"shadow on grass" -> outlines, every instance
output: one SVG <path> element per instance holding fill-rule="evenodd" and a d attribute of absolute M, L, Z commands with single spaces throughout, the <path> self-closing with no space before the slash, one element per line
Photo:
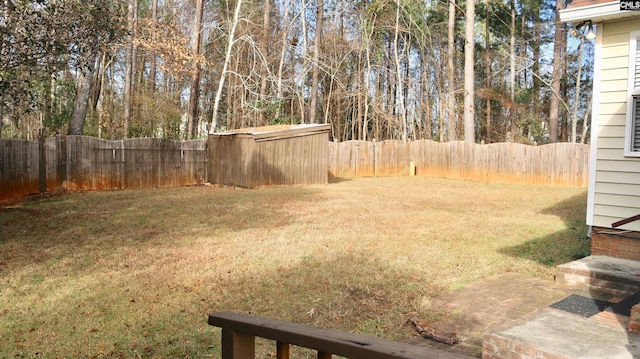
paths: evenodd
<path fill-rule="evenodd" d="M 317 191 L 307 187 L 276 187 L 252 190 L 206 186 L 144 190 L 73 193 L 47 200 L 30 202 L 4 209 L 0 213 L 0 276 L 6 270 L 15 271 L 38 264 L 52 263 L 77 258 L 82 254 L 95 258 L 107 256 L 121 249 L 145 250 L 179 246 L 201 237 L 215 237 L 230 232 L 275 228 L 286 225 L 291 222 L 293 214 L 285 208 L 302 203 L 322 201 Z M 87 266 L 94 264 L 92 260 L 87 260 Z"/>
<path fill-rule="evenodd" d="M 228 288 L 228 294 L 222 295 L 219 301 L 211 301 L 206 313 L 229 311 L 289 321 L 304 324 L 396 340 L 404 339 L 415 335 L 413 328 L 406 324 L 408 318 L 416 316 L 433 320 L 441 314 L 437 311 L 419 307 L 424 299 L 433 297 L 444 288 L 408 269 L 389 265 L 374 253 L 358 253 L 354 251 L 331 258 L 324 258 L 321 254 L 301 257 L 296 265 L 272 268 L 263 272 L 260 276 L 247 275 L 231 276 L 220 284 L 219 290 L 224 292 L 224 288 Z M 275 343 L 271 342 L 271 350 L 275 349 Z M 220 341 L 211 344 L 218 346 Z"/>
<path fill-rule="evenodd" d="M 339 177 L 329 176 L 328 179 L 328 183 L 330 184 L 339 183 L 348 182 L 352 181 L 352 179 L 344 177 Z"/>
<path fill-rule="evenodd" d="M 251 269 L 244 273 L 229 273 L 221 278 L 216 274 L 199 273 L 196 277 L 137 276 L 130 282 L 119 278 L 106 282 L 94 283 L 74 291 L 60 288 L 61 293 L 43 297 L 45 302 L 55 301 L 55 309 L 51 311 L 44 305 L 27 306 L 18 310 L 10 307 L 2 319 L 6 325 L 0 328 L 0 337 L 7 339 L 0 351 L 0 356 L 29 357 L 38 352 L 40 356 L 97 357 L 115 358 L 128 357 L 220 357 L 220 331 L 206 324 L 207 314 L 216 311 L 232 311 L 383 337 L 402 329 L 405 335 L 413 332 L 408 326 L 403 330 L 406 319 L 417 311 L 416 304 L 426 294 L 425 279 L 406 269 L 391 267 L 371 253 L 346 253 L 332 258 L 312 254 L 301 258 L 291 265 Z M 258 347 L 259 357 L 266 357 L 275 350 L 275 343 Z M 421 316 L 429 315 L 421 310 Z"/>
<path fill-rule="evenodd" d="M 587 195 L 586 192 L 582 194 L 574 196 L 545 209 L 540 213 L 544 214 L 556 216 L 562 219 L 567 228 L 546 236 L 529 240 L 521 244 L 502 248 L 499 252 L 518 258 L 522 258 L 538 262 L 546 266 L 551 267 L 590 255 L 590 242 L 587 236 L 588 228 L 585 223 L 586 211 L 586 199 Z M 535 222 L 531 224 L 535 227 Z"/>

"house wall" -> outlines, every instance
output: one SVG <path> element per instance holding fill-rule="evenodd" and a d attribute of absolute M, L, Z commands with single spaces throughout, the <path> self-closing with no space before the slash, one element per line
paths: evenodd
<path fill-rule="evenodd" d="M 596 143 L 591 166 L 595 165 L 595 175 L 590 184 L 589 205 L 587 224 L 598 227 L 611 228 L 611 223 L 640 214 L 640 158 L 624 157 L 624 143 L 626 127 L 626 120 L 630 32 L 640 30 L 640 21 L 636 19 L 598 24 L 598 38 L 596 44 L 596 70 L 597 76 L 594 82 L 594 128 L 592 138 L 592 146 Z M 640 232 L 640 220 L 618 228 Z"/>

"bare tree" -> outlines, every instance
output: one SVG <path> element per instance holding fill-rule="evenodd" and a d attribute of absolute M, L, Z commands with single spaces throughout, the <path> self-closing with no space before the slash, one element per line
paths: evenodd
<path fill-rule="evenodd" d="M 465 41 L 464 83 L 465 92 L 464 99 L 464 139 L 468 142 L 475 142 L 475 123 L 474 119 L 475 115 L 474 96 L 475 91 L 474 80 L 475 73 L 474 68 L 474 55 L 475 33 L 474 29 L 475 15 L 475 0 L 467 0 L 466 12 Z"/>
<path fill-rule="evenodd" d="M 405 109 L 404 94 L 401 88 L 399 88 L 402 81 L 401 68 L 399 52 L 399 44 L 400 22 L 400 16 L 401 2 L 400 0 L 396 0 L 396 12 L 394 34 L 394 53 L 393 53 L 395 65 L 396 73 L 396 79 L 397 83 L 396 90 L 397 96 L 399 97 L 397 102 L 400 108 L 399 113 L 401 121 L 402 131 L 402 140 L 407 142 L 408 133 L 408 129 L 406 113 Z"/>
<path fill-rule="evenodd" d="M 363 81 L 363 110 L 362 129 L 363 139 L 367 141 L 367 132 L 369 117 L 369 104 L 370 80 L 372 72 L 371 47 L 372 45 L 371 41 L 376 24 L 376 17 L 374 13 L 371 21 L 363 20 L 363 27 L 362 31 L 363 35 L 363 41 L 361 45 L 364 47 L 366 62 L 364 66 L 362 83 Z M 370 25 L 370 29 L 366 27 Z M 373 133 L 377 136 L 379 134 Z"/>
<path fill-rule="evenodd" d="M 553 77 L 551 83 L 551 87 L 552 93 L 549 108 L 549 142 L 553 143 L 558 142 L 558 132 L 560 105 L 561 75 L 563 73 L 564 59 L 563 53 L 566 46 L 566 43 L 562 24 L 560 20 L 559 12 L 563 7 L 563 1 L 558 0 L 556 4 L 555 13 L 555 19 L 554 21 L 555 27 L 553 65 Z"/>
<path fill-rule="evenodd" d="M 516 32 L 515 25 L 516 21 L 515 0 L 510 0 L 511 19 L 510 28 L 510 73 L 509 82 L 510 98 L 512 102 L 515 100 L 516 68 Z"/>
<path fill-rule="evenodd" d="M 579 39 L 578 60 L 578 68 L 576 76 L 576 82 L 574 94 L 575 96 L 574 104 L 571 117 L 571 137 L 570 141 L 573 143 L 576 143 L 577 138 L 577 127 L 578 117 L 579 103 L 581 92 L 581 87 L 582 67 L 584 48 L 584 37 L 580 35 Z"/>
<path fill-rule="evenodd" d="M 485 0 L 485 16 L 486 20 L 485 29 L 485 88 L 488 89 L 491 87 L 491 65 L 490 50 L 491 46 L 490 39 L 491 36 L 489 28 L 490 22 L 490 4 L 489 0 Z M 491 143 L 492 126 L 491 125 L 491 96 L 487 96 L 485 100 L 486 108 L 486 133 L 485 137 L 487 143 Z"/>
<path fill-rule="evenodd" d="M 284 70 L 285 58 L 289 42 L 287 41 L 288 37 L 289 29 L 289 22 L 290 0 L 284 0 L 283 9 L 284 13 L 282 23 L 283 23 L 283 27 L 281 31 L 281 48 L 276 81 L 276 97 L 278 101 L 283 101 L 283 82 Z M 282 113 L 282 106 L 277 106 L 276 118 L 280 117 Z M 295 46 L 295 43 L 292 43 L 292 46 Z"/>
<path fill-rule="evenodd" d="M 220 75 L 218 86 L 215 96 L 214 101 L 212 116 L 210 124 L 209 133 L 214 133 L 216 129 L 218 120 L 217 117 L 221 98 L 224 87 L 227 70 L 231 60 L 232 50 L 235 40 L 235 34 L 239 19 L 240 11 L 242 3 L 242 0 L 237 0 L 233 18 L 230 24 L 230 28 L 225 56 L 222 69 Z"/>
<path fill-rule="evenodd" d="M 201 78 L 201 65 L 197 62 L 194 67 L 191 79 L 191 86 L 188 113 L 186 138 L 192 138 L 196 136 L 198 131 L 199 117 L 200 82 Z M 203 0 L 197 0 L 194 20 L 192 52 L 197 56 L 199 56 L 201 51 L 202 35 L 202 23 L 204 11 Z"/>
<path fill-rule="evenodd" d="M 583 121 L 582 132 L 580 142 L 582 144 L 584 144 L 586 140 L 588 130 L 590 126 L 589 123 L 589 119 L 591 111 L 593 96 L 589 96 L 588 101 L 588 103 L 586 107 L 585 115 Z"/>
<path fill-rule="evenodd" d="M 312 123 L 317 123 L 316 116 L 318 97 L 319 76 L 320 70 L 319 59 L 322 43 L 323 21 L 323 6 L 324 8 L 323 0 L 317 0 L 317 10 L 314 45 L 313 60 L 312 85 L 310 103 L 309 122 Z"/>
<path fill-rule="evenodd" d="M 263 0 L 263 21 L 262 38 L 260 42 L 260 49 L 265 60 L 269 58 L 269 48 L 271 29 L 271 0 Z M 267 96 L 268 78 L 269 70 L 265 67 L 269 65 L 266 60 L 261 72 L 260 101 L 266 101 Z M 264 111 L 260 112 L 260 125 L 266 125 L 267 123 Z"/>
<path fill-rule="evenodd" d="M 136 54 L 134 42 L 136 37 L 138 2 L 137 0 L 128 0 L 128 15 L 129 33 L 125 50 L 125 75 L 124 92 L 123 105 L 124 137 L 128 138 L 129 126 L 132 117 L 133 95 L 133 90 L 135 70 L 134 67 Z"/>
<path fill-rule="evenodd" d="M 448 140 L 453 141 L 457 140 L 457 119 L 455 99 L 456 88 L 455 87 L 455 38 L 456 4 L 455 0 L 449 0 L 448 15 L 448 25 L 447 29 L 448 37 L 447 65 L 448 81 L 448 97 L 447 101 L 448 115 Z"/>
<path fill-rule="evenodd" d="M 157 62 L 156 56 L 153 51 L 150 55 L 149 79 L 149 92 L 153 95 L 156 91 L 156 79 L 157 67 L 156 60 Z M 152 0 L 152 10 L 151 19 L 153 23 L 156 23 L 158 18 L 157 13 L 158 0 Z M 158 39 L 155 39 L 155 31 L 153 35 L 154 37 L 154 41 Z"/>

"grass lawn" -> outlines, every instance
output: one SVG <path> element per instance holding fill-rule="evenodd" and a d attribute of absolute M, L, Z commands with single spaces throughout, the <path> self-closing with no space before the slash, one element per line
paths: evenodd
<path fill-rule="evenodd" d="M 406 318 L 436 319 L 439 314 L 431 305 L 432 298 L 466 284 L 504 272 L 517 272 L 552 280 L 556 265 L 589 254 L 585 227 L 586 189 L 495 184 L 422 177 L 336 179 L 328 185 L 277 187 L 249 190 L 204 186 L 153 190 L 76 193 L 0 208 L 0 357 L 126 357 L 220 357 L 220 331 L 205 324 L 209 311 L 235 311 L 400 340 L 414 335 L 413 329 L 405 325 Z M 259 351 L 263 357 L 275 349 L 261 345 Z"/>

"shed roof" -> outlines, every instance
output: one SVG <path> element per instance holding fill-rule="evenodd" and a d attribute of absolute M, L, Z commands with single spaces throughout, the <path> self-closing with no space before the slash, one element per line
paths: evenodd
<path fill-rule="evenodd" d="M 217 133 L 209 135 L 214 137 L 219 136 L 232 136 L 251 137 L 256 141 L 264 141 L 282 139 L 305 136 L 328 132 L 331 130 L 331 126 L 327 124 L 298 124 L 296 125 L 278 125 L 244 128 Z"/>

